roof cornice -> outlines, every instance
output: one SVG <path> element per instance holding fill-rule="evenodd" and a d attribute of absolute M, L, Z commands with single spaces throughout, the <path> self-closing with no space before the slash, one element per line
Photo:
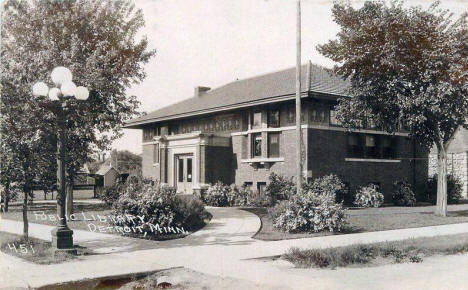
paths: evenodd
<path fill-rule="evenodd" d="M 142 125 L 158 122 L 173 120 L 219 112 L 221 112 L 250 107 L 258 105 L 261 105 L 283 101 L 291 100 L 295 100 L 295 94 L 288 94 L 284 95 L 272 97 L 268 97 L 251 101 L 239 103 L 231 105 L 222 106 L 179 114 L 170 115 L 158 118 L 152 118 L 144 120 L 133 122 L 129 122 L 122 128 L 133 129 L 140 129 Z M 332 94 L 317 92 L 313 92 L 303 91 L 301 94 L 301 98 L 305 98 L 311 96 L 315 98 L 322 99 L 329 99 L 333 100 L 339 97 L 343 97 L 344 96 Z"/>

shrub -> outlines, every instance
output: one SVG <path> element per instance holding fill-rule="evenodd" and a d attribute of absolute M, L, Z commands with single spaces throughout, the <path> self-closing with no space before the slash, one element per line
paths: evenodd
<path fill-rule="evenodd" d="M 125 186 L 126 185 L 119 183 L 117 183 L 112 186 L 107 186 L 98 191 L 98 197 L 108 205 L 113 205 L 119 198 Z"/>
<path fill-rule="evenodd" d="M 348 191 L 346 188 L 345 184 L 341 181 L 339 177 L 333 174 L 331 174 L 316 179 L 310 184 L 305 184 L 303 189 L 321 194 L 322 195 L 326 195 L 340 204 L 342 202 L 347 203 L 351 201 L 349 197 Z"/>
<path fill-rule="evenodd" d="M 190 231 L 196 229 L 204 224 L 204 220 L 207 216 L 202 203 L 196 197 L 186 198 L 177 196 L 174 188 L 156 183 L 155 185 L 143 183 L 129 183 L 124 189 L 118 200 L 114 204 L 114 215 L 122 217 L 127 215 L 136 216 L 140 216 L 143 220 L 137 218 L 132 220 L 124 219 L 116 219 L 112 221 L 117 226 L 140 227 L 146 234 L 155 235 L 160 234 L 154 228 L 156 225 L 162 228 L 167 227 L 175 227 Z"/>
<path fill-rule="evenodd" d="M 210 185 L 206 191 L 202 194 L 201 198 L 207 205 L 220 207 L 235 206 L 251 206 L 264 207 L 272 205 L 272 201 L 269 196 L 260 194 L 256 191 L 253 191 L 249 188 L 245 186 L 238 187 L 237 185 L 233 184 L 229 186 L 225 185 L 218 181 L 215 185 Z"/>
<path fill-rule="evenodd" d="M 225 185 L 221 182 L 219 181 L 213 185 L 210 185 L 206 191 L 203 196 L 203 200 L 207 205 L 221 207 L 227 206 L 229 205 L 228 201 L 228 197 L 230 189 L 230 187 L 226 185 Z"/>
<path fill-rule="evenodd" d="M 337 204 L 332 196 L 322 194 L 308 190 L 304 190 L 301 194 L 292 196 L 290 200 L 282 201 L 269 211 L 275 228 L 288 232 L 317 232 L 327 230 L 331 232 L 341 231 L 346 223 L 346 220 L 342 204 Z"/>
<path fill-rule="evenodd" d="M 233 184 L 232 184 L 229 189 L 228 194 L 228 205 L 231 206 L 244 206 L 248 205 L 248 197 L 250 193 L 250 190 L 245 186 L 238 187 L 237 185 Z"/>
<path fill-rule="evenodd" d="M 296 188 L 292 178 L 288 179 L 285 177 L 272 172 L 269 176 L 269 182 L 265 189 L 265 195 L 267 195 L 269 199 L 271 199 L 273 204 L 279 201 L 284 200 L 288 200 L 292 194 L 294 194 Z"/>
<path fill-rule="evenodd" d="M 462 197 L 461 192 L 462 194 L 462 184 L 459 179 L 451 175 L 447 175 L 447 204 L 457 204 Z M 436 204 L 437 198 L 437 182 L 438 178 L 436 174 L 430 179 L 428 180 L 427 187 L 427 191 L 428 201 L 432 203 L 432 204 Z"/>
<path fill-rule="evenodd" d="M 413 206 L 416 204 L 416 200 L 415 195 L 412 190 L 410 184 L 406 181 L 396 181 L 393 185 L 394 190 L 393 191 L 392 198 L 395 205 L 400 206 Z"/>
<path fill-rule="evenodd" d="M 246 190 L 247 196 L 247 204 L 248 206 L 259 207 L 269 207 L 273 205 L 274 203 L 272 199 L 269 195 L 263 194 L 255 190 L 251 190 L 250 188 L 244 187 L 245 192 Z"/>
<path fill-rule="evenodd" d="M 384 198 L 383 194 L 379 192 L 377 186 L 373 184 L 369 184 L 371 185 L 361 187 L 356 193 L 355 195 L 355 199 L 354 203 L 356 206 L 365 207 L 379 207 L 383 204 Z"/>

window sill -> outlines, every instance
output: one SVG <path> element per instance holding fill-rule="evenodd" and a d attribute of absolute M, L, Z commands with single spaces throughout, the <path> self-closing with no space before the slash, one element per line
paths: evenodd
<path fill-rule="evenodd" d="M 284 162 L 284 158 L 280 157 L 276 157 L 278 158 L 257 158 L 245 159 L 241 159 L 241 163 L 267 163 L 280 162 Z"/>
<path fill-rule="evenodd" d="M 345 161 L 350 162 L 365 162 L 390 163 L 400 163 L 401 161 L 402 160 L 394 159 L 380 159 L 362 158 L 345 158 Z"/>

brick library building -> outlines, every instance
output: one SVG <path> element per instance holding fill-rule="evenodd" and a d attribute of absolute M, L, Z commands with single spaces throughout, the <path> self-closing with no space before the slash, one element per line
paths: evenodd
<path fill-rule="evenodd" d="M 215 89 L 197 86 L 193 97 L 155 111 L 127 122 L 125 128 L 143 129 L 142 168 L 143 176 L 175 187 L 179 193 L 190 194 L 218 181 L 228 184 L 245 185 L 262 192 L 267 184 L 271 171 L 287 177 L 295 176 L 296 165 L 295 112 L 295 68 L 285 70 L 233 82 Z M 332 173 L 338 175 L 352 191 L 360 186 L 373 183 L 379 186 L 386 199 L 390 201 L 393 181 L 406 180 L 415 186 L 426 183 L 428 170 L 428 152 L 422 149 L 403 131 L 392 134 L 370 127 L 353 130 L 343 128 L 336 118 L 335 106 L 339 97 L 346 96 L 349 83 L 319 66 L 309 64 L 301 67 L 302 85 L 301 101 L 302 105 L 302 160 L 303 176 L 309 180 Z"/>

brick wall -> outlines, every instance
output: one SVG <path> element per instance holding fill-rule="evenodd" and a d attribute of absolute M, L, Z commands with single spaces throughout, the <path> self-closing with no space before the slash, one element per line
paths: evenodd
<path fill-rule="evenodd" d="M 155 166 L 154 167 L 153 160 L 153 155 L 154 145 L 150 144 L 147 144 L 142 146 L 142 173 L 144 177 L 149 178 L 153 180 L 159 180 L 160 176 L 159 171 L 159 164 Z"/>
<path fill-rule="evenodd" d="M 396 157 L 402 161 L 398 162 L 380 162 L 358 161 L 346 161 L 347 149 L 347 137 L 345 132 L 337 131 L 309 129 L 308 146 L 308 168 L 312 173 L 312 177 L 315 178 L 332 173 L 336 174 L 345 182 L 349 184 L 352 193 L 360 186 L 375 182 L 379 183 L 386 202 L 391 202 L 392 185 L 394 181 L 405 179 L 412 183 L 426 180 L 425 173 L 427 169 L 427 163 L 423 160 L 416 162 L 413 158 L 413 142 L 409 139 L 405 137 L 398 137 L 396 148 Z M 425 154 L 422 150 L 417 154 Z"/>
<path fill-rule="evenodd" d="M 248 163 L 246 163 L 240 161 L 246 157 L 242 157 L 243 142 L 244 144 L 244 149 L 247 136 L 232 136 L 232 150 L 234 154 L 233 165 L 235 182 L 237 185 L 241 185 L 245 182 L 252 182 L 255 189 L 258 182 L 267 182 L 271 171 L 288 177 L 295 176 L 296 165 L 295 164 L 296 157 L 295 152 L 295 131 L 293 130 L 282 131 L 280 138 L 280 157 L 284 157 L 284 162 L 276 162 L 269 168 L 256 168 Z M 263 147 L 267 146 L 266 140 L 264 140 L 262 146 Z"/>

